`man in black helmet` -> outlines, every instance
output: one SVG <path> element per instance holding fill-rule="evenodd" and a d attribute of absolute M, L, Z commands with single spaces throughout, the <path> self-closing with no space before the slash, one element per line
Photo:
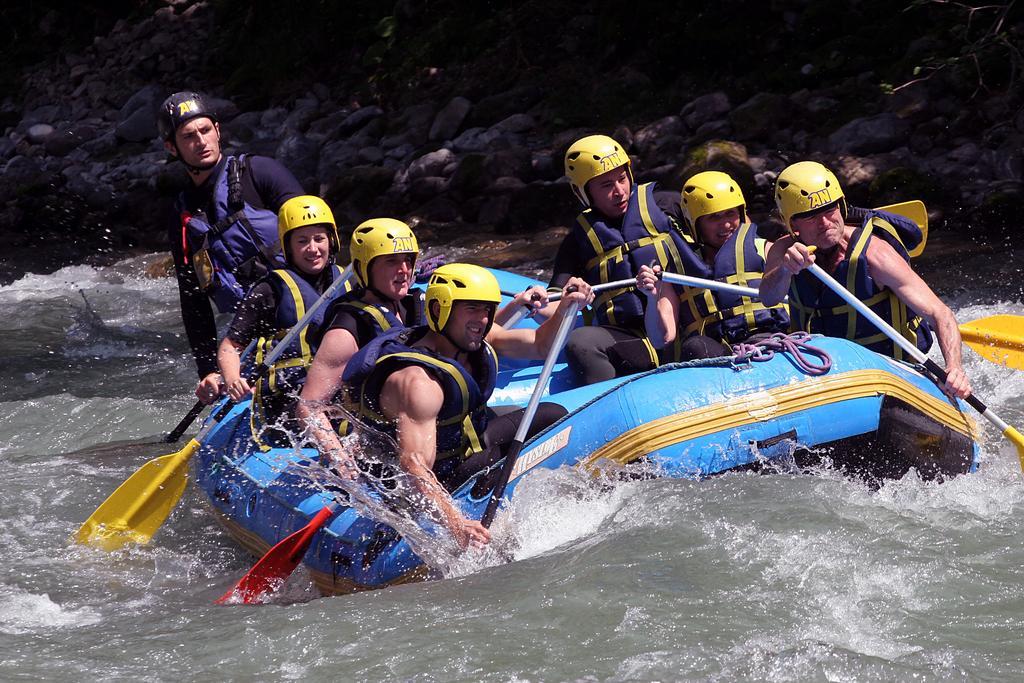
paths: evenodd
<path fill-rule="evenodd" d="M 200 380 L 195 393 L 200 400 L 210 404 L 223 390 L 216 363 L 217 333 L 211 298 L 222 313 L 232 312 L 251 284 L 275 267 L 283 265 L 277 234 L 277 212 L 287 199 L 306 194 L 296 179 L 284 166 L 271 158 L 243 155 L 238 158 L 222 155 L 218 117 L 199 93 L 185 91 L 172 94 L 162 104 L 156 121 L 167 151 L 184 165 L 192 182 L 176 199 L 173 219 L 169 222 L 168 231 L 179 289 L 183 322 L 195 360 Z"/>

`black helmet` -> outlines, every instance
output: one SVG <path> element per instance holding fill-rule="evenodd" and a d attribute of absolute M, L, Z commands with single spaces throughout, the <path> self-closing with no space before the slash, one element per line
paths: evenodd
<path fill-rule="evenodd" d="M 208 107 L 203 97 L 198 93 L 191 91 L 182 91 L 173 94 L 165 99 L 160 108 L 157 119 L 158 130 L 162 139 L 169 141 L 173 140 L 175 133 L 182 125 L 195 118 L 206 117 L 216 123 L 218 119 L 215 112 Z"/>

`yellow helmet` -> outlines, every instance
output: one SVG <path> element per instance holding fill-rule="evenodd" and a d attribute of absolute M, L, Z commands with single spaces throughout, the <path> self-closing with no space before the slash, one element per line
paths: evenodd
<path fill-rule="evenodd" d="M 571 145 L 565 154 L 565 174 L 569 179 L 572 190 L 584 205 L 589 207 L 591 203 L 585 187 L 590 180 L 604 173 L 620 167 L 624 166 L 632 184 L 633 180 L 630 160 L 623 147 L 610 137 L 603 135 L 593 135 L 582 138 Z"/>
<path fill-rule="evenodd" d="M 746 207 L 744 197 L 738 183 L 727 174 L 719 171 L 705 171 L 694 175 L 685 182 L 681 194 L 681 205 L 687 224 L 692 236 L 699 241 L 696 225 L 698 219 L 703 216 L 738 207 L 740 210 L 741 220 L 745 220 Z"/>
<path fill-rule="evenodd" d="M 839 181 L 831 171 L 819 162 L 803 161 L 791 165 L 784 169 L 777 178 L 775 186 L 775 200 L 784 224 L 791 229 L 791 219 L 807 213 L 818 211 L 838 203 L 845 218 L 847 211 L 846 200 Z"/>
<path fill-rule="evenodd" d="M 331 210 L 323 199 L 310 195 L 300 195 L 285 201 L 278 213 L 278 234 L 281 245 L 287 256 L 287 249 L 286 234 L 294 230 L 313 225 L 320 225 L 329 226 L 327 231 L 332 251 L 337 254 L 340 244 L 336 224 Z"/>
<path fill-rule="evenodd" d="M 354 272 L 357 280 L 362 287 L 370 288 L 370 272 L 371 262 L 378 256 L 407 253 L 413 255 L 413 266 L 419 253 L 418 242 L 410 227 L 404 222 L 391 218 L 374 218 L 365 221 L 354 229 L 350 243 L 350 253 Z"/>
<path fill-rule="evenodd" d="M 500 287 L 494 275 L 484 268 L 476 265 L 460 263 L 442 265 L 434 271 L 430 278 L 425 296 L 425 302 L 427 313 L 427 320 L 430 330 L 442 333 L 449 319 L 453 304 L 458 301 L 478 301 L 498 305 L 501 301 Z M 436 320 L 431 310 L 434 300 L 439 303 L 439 310 Z M 493 321 L 493 314 L 487 330 Z"/>

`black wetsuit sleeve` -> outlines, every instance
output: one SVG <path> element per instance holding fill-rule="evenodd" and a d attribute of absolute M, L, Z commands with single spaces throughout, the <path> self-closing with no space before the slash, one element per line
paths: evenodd
<path fill-rule="evenodd" d="M 229 326 L 226 336 L 239 345 L 245 346 L 254 339 L 274 334 L 275 330 L 275 318 L 277 303 L 273 288 L 264 280 L 255 285 L 237 307 L 233 318 Z"/>
<path fill-rule="evenodd" d="M 362 323 L 358 316 L 353 312 L 340 307 L 336 307 L 330 320 L 326 321 L 321 327 L 318 333 L 320 341 L 329 330 L 336 329 L 344 329 L 350 333 L 360 347 L 369 341 L 369 337 L 372 336 L 372 328 Z"/>
<path fill-rule="evenodd" d="M 560 291 L 571 276 L 582 277 L 585 272 L 585 263 L 581 262 L 575 242 L 570 232 L 562 242 L 556 254 L 552 277 L 546 289 Z"/>
<path fill-rule="evenodd" d="M 684 228 L 685 224 L 685 220 L 681 206 L 679 193 L 667 191 L 655 191 L 654 194 L 655 203 L 662 211 L 669 218 L 680 228 Z"/>
<path fill-rule="evenodd" d="M 180 220 L 175 215 L 168 228 L 169 240 L 178 287 L 183 325 L 193 354 L 200 379 L 218 370 L 216 359 L 217 333 L 215 318 L 210 300 L 201 290 L 197 274 L 191 262 L 186 262 L 183 250 Z"/>
<path fill-rule="evenodd" d="M 243 182 L 243 199 L 255 208 L 268 209 L 276 213 L 284 202 L 293 197 L 305 194 L 299 182 L 289 170 L 279 162 L 271 158 L 253 155 L 247 157 L 249 174 L 249 182 Z"/>

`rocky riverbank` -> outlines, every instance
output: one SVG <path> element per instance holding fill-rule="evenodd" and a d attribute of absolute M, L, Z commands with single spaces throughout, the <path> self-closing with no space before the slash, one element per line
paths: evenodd
<path fill-rule="evenodd" d="M 220 114 L 226 152 L 273 155 L 290 168 L 308 190 L 328 199 L 344 228 L 373 215 L 393 215 L 410 221 L 439 243 L 506 238 L 569 225 L 577 209 L 561 173 L 564 150 L 576 137 L 595 132 L 609 132 L 629 149 L 639 180 L 658 180 L 664 189 L 678 190 L 687 175 L 709 167 L 729 171 L 742 183 L 755 220 L 770 221 L 770 187 L 780 169 L 801 157 L 822 160 L 837 172 L 855 203 L 879 205 L 911 198 L 924 199 L 933 213 L 933 231 L 946 225 L 988 239 L 1007 236 L 1024 180 L 1024 114 L 1019 87 L 992 91 L 973 86 L 962 70 L 940 69 L 905 87 L 880 88 L 874 71 L 823 79 L 803 78 L 792 91 L 764 90 L 746 96 L 720 84 L 693 91 L 680 106 L 653 107 L 626 120 L 568 127 L 559 118 L 557 97 L 536 78 L 493 89 L 438 78 L 399 98 L 371 100 L 332 82 L 313 80 L 257 109 L 226 95 L 204 51 L 176 48 L 210 43 L 216 30 L 215 15 L 208 2 L 169 0 L 141 22 L 120 22 L 86 48 L 34 66 L 24 73 L 24 93 L 0 102 L 0 168 L 0 233 L 6 246 L 0 258 L 0 282 L 84 259 L 110 259 L 127 250 L 167 248 L 160 204 L 187 180 L 156 139 L 155 110 L 173 89 L 195 88 L 211 95 Z M 608 90 L 648 92 L 656 85 L 638 69 L 626 65 L 606 75 Z M 923 34 L 900 47 L 908 56 L 928 49 L 934 38 Z M 800 72 L 808 78 L 828 66 L 807 61 Z M 1001 27 L 1019 41 L 1022 24 Z M 537 240 L 536 258 L 551 240 Z M 572 54 L 572 43 L 551 47 Z"/>

